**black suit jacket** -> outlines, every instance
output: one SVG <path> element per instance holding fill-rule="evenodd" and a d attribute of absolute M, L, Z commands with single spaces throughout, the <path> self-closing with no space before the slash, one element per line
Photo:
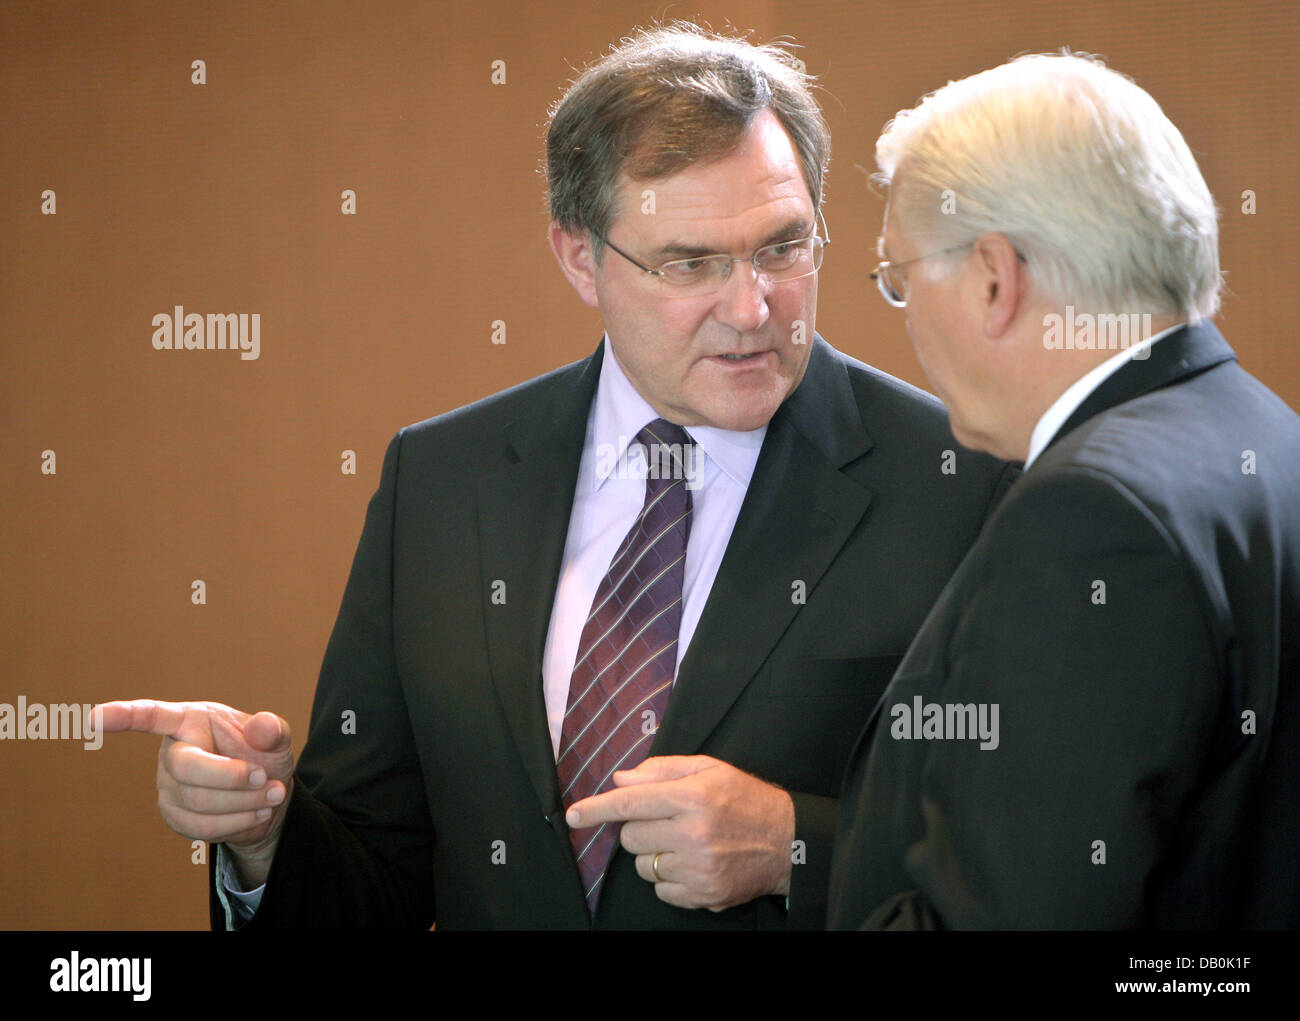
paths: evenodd
<path fill-rule="evenodd" d="M 246 927 L 501 927 L 590 928 L 564 821 L 543 701 L 541 664 L 589 412 L 600 370 L 600 349 L 594 356 L 459 410 L 401 430 L 389 446 L 320 676 L 309 735 L 261 908 Z M 772 419 L 745 500 L 650 754 L 710 754 L 792 792 L 801 847 L 792 881 L 791 924 L 822 925 L 840 775 L 853 743 L 934 599 L 972 542 L 1003 479 L 1004 464 L 957 449 L 940 404 L 928 395 L 839 354 L 817 337 L 804 380 Z M 633 857 L 618 849 L 610 862 L 595 927 L 752 928 L 787 924 L 783 899 L 769 896 L 721 913 L 671 908 L 635 873 Z M 344 713 L 355 713 L 355 734 L 343 733 Z M 225 927 L 214 895 L 212 924 Z"/>
<path fill-rule="evenodd" d="M 1103 928 L 1295 927 L 1300 921 L 1300 711 L 1300 418 L 1240 366 L 1216 329 L 1206 322 L 1158 340 L 1146 361 L 1130 361 L 1090 396 L 1008 493 L 917 637 L 865 735 L 846 778 L 832 882 L 830 920 L 832 927 Z M 915 739 L 901 724 L 918 697 L 924 705 L 999 705 L 1000 741 L 994 750 L 963 739 Z"/>

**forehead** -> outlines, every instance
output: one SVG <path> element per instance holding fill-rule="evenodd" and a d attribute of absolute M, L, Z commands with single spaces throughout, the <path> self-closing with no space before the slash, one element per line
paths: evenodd
<path fill-rule="evenodd" d="M 761 230 L 773 221 L 802 217 L 810 220 L 813 214 L 812 201 L 795 148 L 781 124 L 769 109 L 757 114 L 734 151 L 720 158 L 696 163 L 666 177 L 648 181 L 634 181 L 621 176 L 618 221 L 648 236 L 658 238 L 686 229 L 728 231 Z"/>

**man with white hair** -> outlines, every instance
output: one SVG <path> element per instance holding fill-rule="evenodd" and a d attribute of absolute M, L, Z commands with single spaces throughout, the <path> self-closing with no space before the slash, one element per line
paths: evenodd
<path fill-rule="evenodd" d="M 919 632 L 848 764 L 832 869 L 829 921 L 833 928 L 1293 928 L 1300 923 L 1300 705 L 1300 418 L 1246 371 L 1213 325 L 1220 286 L 1215 205 L 1186 142 L 1146 91 L 1092 59 L 1066 54 L 1028 56 L 947 86 L 893 119 L 876 145 L 889 196 L 876 279 L 888 303 L 906 310 L 908 333 L 963 445 L 1025 462 L 1025 473 L 1004 499 Z"/>

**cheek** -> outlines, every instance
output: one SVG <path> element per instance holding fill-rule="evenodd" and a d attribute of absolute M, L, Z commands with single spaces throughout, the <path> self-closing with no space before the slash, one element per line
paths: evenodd
<path fill-rule="evenodd" d="M 935 360 L 930 339 L 931 327 L 923 321 L 919 321 L 908 312 L 905 324 L 908 336 L 918 363 L 936 391 L 942 388 L 940 377 L 944 367 Z"/>
<path fill-rule="evenodd" d="M 657 318 L 656 326 L 659 334 L 653 341 L 659 346 L 681 352 L 688 348 L 708 317 L 708 309 L 692 299 L 665 299 L 664 306 Z"/>
<path fill-rule="evenodd" d="M 908 309 L 905 313 L 905 331 L 911 344 L 919 357 L 922 350 L 923 346 L 920 340 L 920 330 L 912 312 Z"/>
<path fill-rule="evenodd" d="M 769 302 L 773 320 L 770 326 L 779 332 L 784 361 L 797 364 L 805 361 L 811 348 L 815 326 L 816 292 L 815 288 L 801 293 L 797 291 L 787 295 L 778 294 Z"/>

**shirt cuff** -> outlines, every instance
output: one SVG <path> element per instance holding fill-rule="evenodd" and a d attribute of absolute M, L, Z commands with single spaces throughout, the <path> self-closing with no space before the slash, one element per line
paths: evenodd
<path fill-rule="evenodd" d="M 216 869 L 219 880 L 216 886 L 216 892 L 225 913 L 227 931 L 233 931 L 239 928 L 253 916 L 260 904 L 265 888 L 265 883 L 250 891 L 243 891 L 240 886 L 232 857 L 223 844 L 216 844 Z"/>

